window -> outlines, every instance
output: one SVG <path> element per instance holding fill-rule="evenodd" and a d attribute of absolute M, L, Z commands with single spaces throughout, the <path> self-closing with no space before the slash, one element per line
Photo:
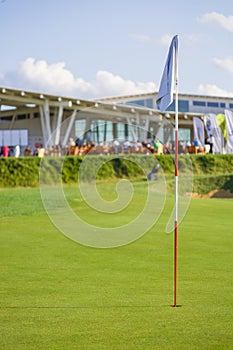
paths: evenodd
<path fill-rule="evenodd" d="M 150 108 L 154 108 L 153 99 L 151 98 L 146 98 L 148 99 L 138 100 L 130 101 L 126 103 L 127 105 L 138 106 Z"/>
<path fill-rule="evenodd" d="M 191 142 L 191 130 L 187 128 L 179 128 L 179 140 L 185 142 L 185 143 L 190 142 Z"/>
<path fill-rule="evenodd" d="M 76 120 L 75 125 L 75 136 L 78 138 L 82 138 L 84 134 L 86 125 L 86 121 L 83 119 L 81 120 Z"/>
<path fill-rule="evenodd" d="M 131 105 L 135 106 L 139 105 L 137 106 L 145 106 L 145 100 L 134 100 L 136 101 L 131 101 L 127 102 L 127 105 Z"/>
<path fill-rule="evenodd" d="M 11 121 L 12 120 L 12 116 L 8 116 L 4 117 L 1 117 L 1 121 Z"/>
<path fill-rule="evenodd" d="M 121 123 L 117 123 L 117 138 L 122 141 L 123 140 L 125 140 L 125 124 Z"/>
<path fill-rule="evenodd" d="M 113 137 L 113 126 L 111 121 L 98 120 L 98 134 L 99 132 L 98 138 L 99 142 L 107 142 L 112 141 Z"/>
<path fill-rule="evenodd" d="M 178 103 L 178 108 L 179 112 L 189 112 L 189 101 L 187 100 L 179 100 Z"/>
<path fill-rule="evenodd" d="M 153 99 L 152 98 L 150 99 L 146 99 L 145 102 L 146 107 L 151 108 L 153 108 Z"/>
<path fill-rule="evenodd" d="M 226 106 L 226 104 L 222 102 L 221 101 L 220 106 L 221 108 L 225 108 Z"/>
<path fill-rule="evenodd" d="M 193 101 L 193 106 L 198 106 L 205 107 L 206 106 L 206 102 L 202 101 Z"/>
<path fill-rule="evenodd" d="M 29 119 L 30 115 L 24 114 L 20 115 L 18 115 L 16 116 L 16 120 L 20 120 Z"/>
<path fill-rule="evenodd" d="M 179 140 L 180 141 L 184 142 L 186 144 L 187 142 L 191 142 L 191 129 L 187 128 L 179 128 L 179 132 L 178 136 Z M 173 129 L 171 129 L 169 135 L 167 135 L 165 142 L 174 142 L 175 138 L 175 130 Z M 162 139 L 163 138 L 159 139 L 162 140 Z"/>
<path fill-rule="evenodd" d="M 207 102 L 207 106 L 209 107 L 213 107 L 218 108 L 219 107 L 219 103 L 217 102 Z"/>
<path fill-rule="evenodd" d="M 187 100 L 178 100 L 178 108 L 179 112 L 189 112 L 189 101 Z M 175 101 L 173 101 L 171 105 L 165 110 L 169 111 L 175 111 Z"/>

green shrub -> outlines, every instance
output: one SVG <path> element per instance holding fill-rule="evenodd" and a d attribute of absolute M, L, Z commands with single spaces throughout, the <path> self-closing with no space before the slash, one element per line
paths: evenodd
<path fill-rule="evenodd" d="M 46 157 L 42 159 L 35 157 L 28 157 L 16 158 L 12 157 L 6 158 L 0 158 L 0 187 L 16 187 L 20 186 L 27 187 L 38 187 L 40 182 L 50 184 L 56 183 L 61 180 L 65 184 L 77 183 L 79 176 L 83 176 L 85 181 L 90 181 L 94 179 L 101 180 L 112 180 L 121 178 L 140 179 L 145 179 L 148 172 L 150 172 L 155 163 L 159 163 L 166 177 L 168 187 L 173 188 L 174 164 L 174 155 L 140 155 L 133 154 L 129 155 L 100 156 L 94 155 L 83 157 L 68 156 L 66 157 Z M 190 167 L 192 167 L 194 176 L 194 192 L 206 193 L 214 189 L 226 189 L 233 192 L 233 155 L 210 155 L 183 155 L 179 156 L 179 173 L 183 175 L 190 173 Z M 82 163 L 82 170 L 80 173 L 80 167 Z"/>
<path fill-rule="evenodd" d="M 38 171 L 40 163 L 40 159 L 36 157 L 27 157 L 23 158 L 0 158 L 0 186 L 3 187 L 18 187 L 16 186 L 33 187 L 38 186 L 39 180 L 39 171 Z"/>

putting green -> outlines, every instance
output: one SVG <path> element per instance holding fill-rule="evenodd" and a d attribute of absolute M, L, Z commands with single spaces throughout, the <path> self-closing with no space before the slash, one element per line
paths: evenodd
<path fill-rule="evenodd" d="M 139 239 L 132 243 L 121 247 L 109 249 L 99 249 L 83 246 L 67 238 L 52 224 L 42 205 L 39 189 L 24 189 L 4 189 L 0 191 L 1 198 L 0 209 L 0 241 L 1 245 L 0 256 L 1 265 L 0 276 L 0 334 L 0 349 L 15 350 L 24 349 L 83 349 L 118 350 L 151 349 L 165 350 L 174 349 L 184 350 L 201 349 L 232 349 L 233 338 L 232 329 L 233 306 L 232 285 L 233 261 L 232 257 L 233 237 L 232 217 L 233 199 L 192 199 L 187 213 L 179 228 L 179 256 L 178 303 L 181 307 L 174 308 L 170 306 L 173 302 L 173 234 L 165 234 L 163 230 L 173 204 L 173 198 L 168 196 L 162 213 L 155 225 Z M 96 212 L 86 204 L 75 186 L 65 188 L 68 202 L 76 214 L 95 225 L 116 226 L 120 223 L 125 223 L 142 210 L 142 195 L 139 191 L 131 206 L 119 213 L 109 214 Z M 115 197 L 113 184 L 101 184 L 98 190 L 109 200 Z M 139 182 L 138 186 L 142 189 L 145 184 Z"/>

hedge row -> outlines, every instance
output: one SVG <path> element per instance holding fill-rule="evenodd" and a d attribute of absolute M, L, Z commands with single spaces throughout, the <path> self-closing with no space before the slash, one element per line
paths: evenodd
<path fill-rule="evenodd" d="M 41 159 L 37 157 L 7 158 L 0 158 L 0 187 L 16 187 L 20 186 L 33 187 L 39 186 L 41 180 L 47 184 L 56 182 L 61 178 L 64 184 L 78 183 L 78 176 L 84 176 L 86 180 L 91 180 L 96 178 L 98 180 L 113 180 L 119 178 L 146 178 L 146 174 L 150 171 L 155 163 L 158 161 L 166 176 L 171 177 L 174 173 L 174 157 L 169 155 L 135 155 L 113 156 L 98 156 L 77 157 L 72 156 L 61 158 L 52 158 L 48 157 Z M 190 169 L 191 164 L 194 177 L 194 192 L 206 193 L 210 190 L 222 188 L 231 190 L 233 193 L 233 155 L 183 155 L 179 157 L 179 166 L 180 172 L 184 173 Z"/>

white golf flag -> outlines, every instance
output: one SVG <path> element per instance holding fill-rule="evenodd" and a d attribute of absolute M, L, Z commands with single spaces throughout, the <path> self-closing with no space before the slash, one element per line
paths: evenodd
<path fill-rule="evenodd" d="M 233 112 L 229 110 L 225 110 L 226 129 L 227 133 L 227 143 L 229 148 L 232 149 L 233 149 Z"/>
<path fill-rule="evenodd" d="M 160 86 L 157 97 L 156 103 L 157 103 L 161 112 L 165 111 L 173 101 L 174 84 L 177 73 L 176 71 L 177 67 L 175 63 L 177 52 L 178 54 L 178 37 L 179 36 L 175 35 L 172 40 L 172 41 L 170 45 L 167 59 L 160 84 Z"/>

